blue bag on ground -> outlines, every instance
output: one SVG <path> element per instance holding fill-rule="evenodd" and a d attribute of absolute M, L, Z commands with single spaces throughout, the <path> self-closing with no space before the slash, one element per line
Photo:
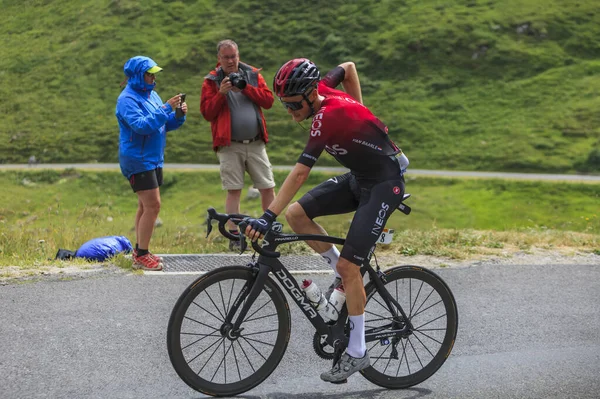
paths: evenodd
<path fill-rule="evenodd" d="M 88 260 L 103 261 L 121 252 L 129 253 L 133 249 L 130 240 L 123 236 L 107 236 L 93 239 L 83 244 L 76 252 L 75 257 L 84 258 Z"/>

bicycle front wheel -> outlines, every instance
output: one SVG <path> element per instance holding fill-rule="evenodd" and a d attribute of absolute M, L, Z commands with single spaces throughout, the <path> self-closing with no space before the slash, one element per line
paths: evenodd
<path fill-rule="evenodd" d="M 238 333 L 232 333 L 230 324 L 224 320 L 235 303 L 240 304 L 237 310 L 241 309 L 254 279 L 251 268 L 242 266 L 234 266 L 217 269 L 198 279 L 185 290 L 174 307 L 168 325 L 167 342 L 170 359 L 177 373 L 191 388 L 211 396 L 230 396 L 242 393 L 256 386 L 266 379 L 278 365 L 284 354 L 287 347 L 291 325 L 289 307 L 281 290 L 272 279 L 267 278 L 263 289 L 245 317 Z"/>
<path fill-rule="evenodd" d="M 412 325 L 412 329 L 405 329 L 407 323 L 398 311 L 396 316 L 393 316 L 374 284 L 370 283 L 366 288 L 367 300 L 365 311 L 365 332 L 372 367 L 360 371 L 368 380 L 382 387 L 393 389 L 405 388 L 421 383 L 435 373 L 442 365 L 450 354 L 457 334 L 458 320 L 457 306 L 452 293 L 446 283 L 436 274 L 426 269 L 415 266 L 401 266 L 386 271 L 384 284 L 386 289 L 402 308 Z"/>

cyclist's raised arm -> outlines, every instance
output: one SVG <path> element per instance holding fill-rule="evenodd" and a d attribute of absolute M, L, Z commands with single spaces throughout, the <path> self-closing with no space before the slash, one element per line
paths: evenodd
<path fill-rule="evenodd" d="M 357 71 L 354 62 L 349 61 L 341 64 L 327 73 L 323 79 L 325 85 L 329 87 L 334 88 L 341 83 L 344 89 L 344 91 L 362 104 L 362 95 L 360 83 Z"/>
<path fill-rule="evenodd" d="M 363 103 L 360 83 L 356 67 L 354 62 L 346 62 L 339 65 L 345 72 L 344 78 L 341 83 L 346 93 L 347 93 L 362 104 Z"/>
<path fill-rule="evenodd" d="M 307 179 L 309 175 L 311 168 L 298 162 L 286 178 L 275 198 L 268 208 L 270 210 L 277 215 L 281 214 L 281 213 L 292 200 Z"/>

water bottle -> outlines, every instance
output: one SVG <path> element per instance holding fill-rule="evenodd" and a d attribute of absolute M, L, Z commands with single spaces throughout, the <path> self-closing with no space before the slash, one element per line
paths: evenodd
<path fill-rule="evenodd" d="M 339 287 L 334 289 L 329 299 L 329 302 L 326 307 L 323 313 L 325 317 L 331 321 L 336 321 L 338 318 L 346 299 L 346 295 L 342 287 Z"/>
<path fill-rule="evenodd" d="M 409 161 L 405 154 L 401 151 L 401 152 L 395 155 L 396 158 L 402 172 L 403 173 L 405 173 L 408 167 L 410 162 Z"/>
<path fill-rule="evenodd" d="M 306 294 L 307 297 L 311 303 L 313 307 L 318 310 L 323 310 L 327 305 L 327 300 L 320 289 L 313 281 L 309 279 L 305 279 L 302 283 L 302 289 Z"/>

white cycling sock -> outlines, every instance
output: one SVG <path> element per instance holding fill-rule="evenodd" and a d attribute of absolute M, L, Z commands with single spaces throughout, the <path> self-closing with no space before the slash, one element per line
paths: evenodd
<path fill-rule="evenodd" d="M 334 272 L 336 277 L 341 277 L 336 268 L 340 255 L 339 251 L 335 245 L 334 245 L 326 252 L 319 254 L 327 261 Z"/>
<path fill-rule="evenodd" d="M 365 313 L 357 316 L 349 316 L 350 324 L 350 332 L 349 343 L 347 349 L 347 354 L 355 358 L 360 358 L 364 357 L 366 352 L 365 333 Z"/>

